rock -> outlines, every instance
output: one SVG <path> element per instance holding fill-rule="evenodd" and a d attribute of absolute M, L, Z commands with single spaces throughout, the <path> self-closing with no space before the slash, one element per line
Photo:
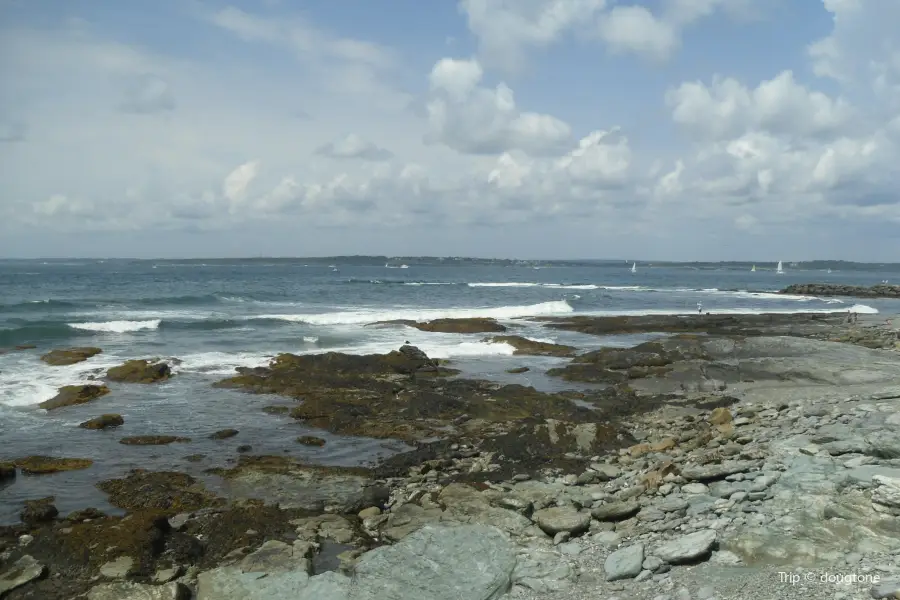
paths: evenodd
<path fill-rule="evenodd" d="M 870 447 L 869 454 L 882 459 L 900 459 L 900 433 L 892 431 L 879 431 L 867 436 L 867 441 Z"/>
<path fill-rule="evenodd" d="M 616 466 L 603 463 L 592 463 L 590 466 L 591 470 L 596 472 L 600 481 L 608 481 L 619 477 L 621 470 Z"/>
<path fill-rule="evenodd" d="M 689 481 L 706 482 L 724 478 L 729 475 L 749 471 L 755 467 L 755 463 L 747 461 L 739 462 L 715 464 L 687 467 L 681 468 L 681 474 L 683 478 Z"/>
<path fill-rule="evenodd" d="M 532 590 L 540 595 L 567 589 L 572 586 L 575 574 L 573 569 L 566 560 L 554 552 L 535 548 L 527 548 L 520 551 L 512 577 L 512 584 Z"/>
<path fill-rule="evenodd" d="M 148 360 L 129 360 L 119 366 L 108 369 L 106 376 L 110 381 L 130 383 L 141 383 L 146 384 L 158 382 L 169 379 L 172 375 L 170 366 L 164 362 L 155 362 Z"/>
<path fill-rule="evenodd" d="M 382 514 L 381 508 L 376 507 L 369 507 L 359 511 L 358 516 L 361 520 L 364 520 L 371 517 L 377 516 Z"/>
<path fill-rule="evenodd" d="M 591 519 L 591 514 L 586 512 L 581 512 L 570 506 L 560 506 L 539 510 L 533 513 L 532 519 L 543 531 L 549 535 L 554 535 L 561 532 L 566 532 L 572 534 L 577 534 L 582 533 L 589 528 Z"/>
<path fill-rule="evenodd" d="M 438 526 L 428 525 L 393 546 L 382 546 L 363 555 L 356 566 L 353 578 L 353 600 L 418 600 L 426 598 L 430 600 L 494 600 L 500 598 L 509 589 L 516 564 L 514 548 L 507 536 L 496 528 L 478 525 Z"/>
<path fill-rule="evenodd" d="M 73 522 L 83 522 L 85 521 L 103 518 L 107 515 L 101 511 L 92 507 L 88 507 L 88 508 L 77 510 L 70 513 L 66 516 L 66 520 Z"/>
<path fill-rule="evenodd" d="M 626 519 L 637 514 L 641 507 L 640 503 L 635 501 L 629 502 L 618 502 L 608 503 L 592 509 L 591 514 L 594 518 L 600 521 L 618 521 Z"/>
<path fill-rule="evenodd" d="M 893 478 L 882 475 L 873 475 L 872 480 L 876 486 L 872 492 L 872 497 L 873 507 L 880 512 L 886 512 L 900 516 L 900 478 Z"/>
<path fill-rule="evenodd" d="M 690 495 L 702 495 L 708 493 L 709 489 L 705 484 L 699 483 L 691 483 L 682 486 L 681 489 L 682 493 Z"/>
<path fill-rule="evenodd" d="M 183 443 L 190 442 L 191 438 L 166 435 L 146 435 L 144 436 L 136 436 L 124 437 L 119 440 L 119 444 L 130 445 L 167 445 L 176 442 Z"/>
<path fill-rule="evenodd" d="M 134 561 L 131 557 L 123 556 L 104 564 L 100 568 L 100 575 L 107 578 L 114 579 L 124 579 L 131 570 L 134 565 Z"/>
<path fill-rule="evenodd" d="M 189 600 L 191 596 L 190 589 L 180 583 L 172 582 L 161 585 L 151 585 L 129 582 L 115 582 L 95 586 L 87 593 L 87 600 Z"/>
<path fill-rule="evenodd" d="M 155 584 L 162 584 L 172 582 L 184 573 L 184 568 L 178 565 L 172 567 L 159 569 L 154 574 L 152 579 Z"/>
<path fill-rule="evenodd" d="M 9 592 L 19 587 L 44 576 L 47 572 L 46 567 L 40 564 L 32 557 L 28 555 L 24 555 L 12 564 L 11 568 L 0 574 L 0 597 L 5 596 Z"/>
<path fill-rule="evenodd" d="M 654 555 L 670 564 L 677 564 L 694 561 L 710 554 L 717 541 L 717 534 L 715 530 L 700 530 L 663 544 L 656 548 Z"/>
<path fill-rule="evenodd" d="M 38 404 L 38 407 L 47 410 L 52 410 L 68 406 L 84 404 L 109 393 L 110 391 L 108 387 L 104 385 L 97 385 L 89 384 L 87 385 L 77 385 L 65 386 L 59 389 L 57 395 L 50 399 Z"/>
<path fill-rule="evenodd" d="M 524 367 L 520 367 L 508 369 L 505 371 L 510 374 L 520 374 L 525 373 L 530 371 L 530 367 L 526 367 L 522 366 Z"/>
<path fill-rule="evenodd" d="M 275 540 L 268 540 L 258 549 L 244 558 L 240 564 L 242 572 L 272 573 L 299 570 L 309 573 L 311 569 L 311 564 L 309 557 L 311 546 L 300 541 L 293 545 Z"/>
<path fill-rule="evenodd" d="M 61 458 L 35 455 L 16 460 L 15 464 L 23 473 L 32 475 L 49 474 L 67 471 L 85 469 L 90 467 L 93 463 L 91 459 L 73 458 Z"/>
<path fill-rule="evenodd" d="M 102 481 L 96 485 L 101 490 L 109 495 L 108 501 L 113 505 L 130 511 L 145 510 L 158 511 L 173 515 L 218 505 L 223 502 L 203 489 L 193 477 L 182 473 L 172 472 L 151 472 L 140 470 L 134 470 L 126 477 Z"/>
<path fill-rule="evenodd" d="M 895 599 L 900 598 L 900 579 L 893 579 L 891 580 L 884 580 L 873 586 L 870 590 L 870 596 L 874 599 L 878 600 L 883 599 Z"/>
<path fill-rule="evenodd" d="M 503 336 L 494 336 L 485 340 L 490 343 L 504 343 L 514 347 L 514 355 L 520 355 L 570 357 L 575 355 L 577 348 L 570 346 L 533 340 L 517 335 L 507 335 Z"/>
<path fill-rule="evenodd" d="M 617 550 L 608 556 L 605 561 L 604 566 L 607 581 L 614 581 L 633 578 L 640 574 L 643 568 L 642 566 L 644 559 L 644 544 L 638 543 Z"/>
<path fill-rule="evenodd" d="M 884 284 L 878 284 L 870 287 L 841 284 L 817 283 L 807 283 L 805 284 L 791 284 L 779 292 L 783 294 L 823 296 L 847 296 L 859 298 L 874 298 L 878 297 L 887 298 L 900 298 L 900 286 Z"/>
<path fill-rule="evenodd" d="M 489 318 L 442 318 L 424 322 L 412 323 L 409 325 L 423 331 L 445 333 L 470 333 L 501 332 L 506 331 L 506 327 Z"/>
<path fill-rule="evenodd" d="M 235 429 L 224 429 L 214 433 L 209 436 L 210 439 L 219 440 L 227 439 L 238 435 L 239 431 Z"/>
<path fill-rule="evenodd" d="M 17 473 L 15 464 L 11 462 L 0 462 L 0 482 L 8 480 L 15 478 Z"/>
<path fill-rule="evenodd" d="M 729 409 L 724 407 L 717 407 L 712 411 L 708 420 L 710 424 L 718 426 L 726 425 L 733 422 L 733 418 Z"/>
<path fill-rule="evenodd" d="M 52 521 L 58 516 L 59 512 L 53 503 L 54 497 L 50 496 L 42 499 L 26 501 L 25 508 L 21 511 L 20 515 L 21 521 L 27 525 L 35 525 Z"/>
<path fill-rule="evenodd" d="M 84 361 L 93 356 L 102 352 L 101 348 L 91 347 L 76 347 L 65 349 L 55 349 L 41 356 L 41 360 L 52 366 L 65 366 L 75 364 Z"/>
<path fill-rule="evenodd" d="M 78 427 L 96 430 L 111 427 L 120 426 L 124 424 L 124 420 L 122 416 L 118 414 L 104 414 L 81 423 Z"/>
<path fill-rule="evenodd" d="M 350 579 L 338 573 L 328 572 L 311 578 L 305 571 L 297 570 L 268 574 L 254 573 L 244 573 L 237 567 L 221 567 L 198 574 L 196 600 L 272 600 L 284 598 L 294 600 L 350 600 Z"/>
<path fill-rule="evenodd" d="M 297 442 L 304 445 L 317 447 L 321 447 L 326 444 L 326 440 L 322 438 L 314 436 L 310 436 L 301 436 L 297 438 Z"/>

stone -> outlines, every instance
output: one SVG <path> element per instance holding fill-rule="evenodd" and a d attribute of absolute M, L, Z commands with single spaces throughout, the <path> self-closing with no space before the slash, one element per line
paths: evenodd
<path fill-rule="evenodd" d="M 707 529 L 688 534 L 674 540 L 665 543 L 657 547 L 654 554 L 669 564 L 677 564 L 694 561 L 710 554 L 717 541 L 717 534 L 715 530 Z"/>
<path fill-rule="evenodd" d="M 238 435 L 239 431 L 232 428 L 220 430 L 209 435 L 209 439 L 220 440 L 228 439 L 237 435 Z"/>
<path fill-rule="evenodd" d="M 682 493 L 692 495 L 701 495 L 705 494 L 709 491 L 707 485 L 700 483 L 690 483 L 682 486 L 681 489 Z"/>
<path fill-rule="evenodd" d="M 638 543 L 617 550 L 609 555 L 604 562 L 604 569 L 607 581 L 614 581 L 633 578 L 640 574 L 643 569 L 642 565 L 644 560 L 644 544 Z"/>
<path fill-rule="evenodd" d="M 549 535 L 554 535 L 560 532 L 567 532 L 571 534 L 578 534 L 588 530 L 591 519 L 591 514 L 587 512 L 581 512 L 570 506 L 558 506 L 537 511 L 532 515 L 532 519 L 543 531 Z"/>
<path fill-rule="evenodd" d="M 100 575 L 107 578 L 114 579 L 122 579 L 126 577 L 133 566 L 134 562 L 132 558 L 127 556 L 123 556 L 106 563 L 100 567 Z"/>
<path fill-rule="evenodd" d="M 326 444 L 326 440 L 320 437 L 306 435 L 308 436 L 299 436 L 296 441 L 303 445 L 317 447 L 321 447 Z"/>
<path fill-rule="evenodd" d="M 138 445 L 142 446 L 149 445 L 166 445 L 177 442 L 180 443 L 186 443 L 192 440 L 186 437 L 173 436 L 169 435 L 145 435 L 143 436 L 134 436 L 124 437 L 119 440 L 119 444 L 130 445 Z"/>
<path fill-rule="evenodd" d="M 178 564 L 169 568 L 158 569 L 152 578 L 154 583 L 159 584 L 168 583 L 180 577 L 184 572 L 184 568 Z"/>
<path fill-rule="evenodd" d="M 11 462 L 0 462 L 0 482 L 15 478 L 17 473 L 15 464 Z"/>
<path fill-rule="evenodd" d="M 748 471 L 755 467 L 755 463 L 747 461 L 739 462 L 714 464 L 699 466 L 685 467 L 680 471 L 683 478 L 689 481 L 706 482 L 722 479 L 729 475 Z"/>
<path fill-rule="evenodd" d="M 657 557 L 655 556 L 646 556 L 644 560 L 642 565 L 643 569 L 648 570 L 655 573 L 661 569 L 666 563 Z"/>
<path fill-rule="evenodd" d="M 619 477 L 621 470 L 616 466 L 603 463 L 591 463 L 590 468 L 597 473 L 598 477 L 601 481 L 607 481 Z"/>
<path fill-rule="evenodd" d="M 293 545 L 277 540 L 268 540 L 255 551 L 245 557 L 239 565 L 242 572 L 250 572 L 269 573 L 299 570 L 309 573 L 311 569 L 309 558 L 311 548 L 309 544 L 299 544 Z"/>
<path fill-rule="evenodd" d="M 900 579 L 894 579 L 890 580 L 884 580 L 873 586 L 870 590 L 870 596 L 874 599 L 879 600 L 884 599 L 888 599 L 892 600 L 900 598 Z"/>
<path fill-rule="evenodd" d="M 511 586 L 516 560 L 514 548 L 507 535 L 496 528 L 482 525 L 427 525 L 393 546 L 383 546 L 364 554 L 356 565 L 353 576 L 353 600 L 420 600 L 424 598 L 431 600 L 495 600 L 504 595 Z"/>
<path fill-rule="evenodd" d="M 25 506 L 20 515 L 22 522 L 28 525 L 35 525 L 52 521 L 58 516 L 59 512 L 53 503 L 54 497 L 50 496 L 42 499 L 26 501 Z"/>
<path fill-rule="evenodd" d="M 873 507 L 881 512 L 897 512 L 900 517 L 900 478 L 894 478 L 881 475 L 873 475 L 872 480 L 876 487 L 872 491 L 872 497 Z"/>
<path fill-rule="evenodd" d="M 40 357 L 42 361 L 52 366 L 66 366 L 78 363 L 84 361 L 93 356 L 102 352 L 101 348 L 91 347 L 77 347 L 73 348 L 52 350 Z"/>
<path fill-rule="evenodd" d="M 124 425 L 124 420 L 122 416 L 118 414 L 110 413 L 108 414 L 104 414 L 79 424 L 81 428 L 96 430 Z"/>
<path fill-rule="evenodd" d="M 25 474 L 35 475 L 48 474 L 74 470 L 87 469 L 93 464 L 93 460 L 89 459 L 75 458 L 62 458 L 36 455 L 14 460 L 16 466 Z"/>
<path fill-rule="evenodd" d="M 87 600 L 189 600 L 191 596 L 190 589 L 181 583 L 172 582 L 161 585 L 151 585 L 129 582 L 115 582 L 95 586 L 87 593 Z"/>
<path fill-rule="evenodd" d="M 639 503 L 635 501 L 629 502 L 618 502 L 608 503 L 592 509 L 591 516 L 600 521 L 618 521 L 626 519 L 637 514 L 641 507 Z"/>
<path fill-rule="evenodd" d="M 512 581 L 514 585 L 526 588 L 540 594 L 545 594 L 569 588 L 572 584 L 575 576 L 574 571 L 567 561 L 554 552 L 535 548 L 526 548 L 520 551 L 512 577 Z"/>
<path fill-rule="evenodd" d="M 23 555 L 4 572 L 0 574 L 0 597 L 5 596 L 9 592 L 28 583 L 44 576 L 47 571 L 46 567 L 40 564 L 32 557 L 28 555 Z"/>
<path fill-rule="evenodd" d="M 84 404 L 110 393 L 109 387 L 102 385 L 97 385 L 90 384 L 86 385 L 72 385 L 59 388 L 57 395 L 50 399 L 38 404 L 38 407 L 48 411 L 69 406 Z"/>
<path fill-rule="evenodd" d="M 311 578 L 304 570 L 298 570 L 269 574 L 254 572 L 245 573 L 236 567 L 221 567 L 198 574 L 196 600 L 269 600 L 277 598 L 290 598 L 294 600 L 346 600 L 349 580 L 343 576 L 344 585 L 331 595 L 310 595 L 309 590 Z"/>
<path fill-rule="evenodd" d="M 900 435 L 896 432 L 883 430 L 872 433 L 867 437 L 867 441 L 870 447 L 868 454 L 883 459 L 900 459 Z"/>
<path fill-rule="evenodd" d="M 372 517 L 377 516 L 382 514 L 381 508 L 376 507 L 369 507 L 359 511 L 357 516 L 362 520 Z"/>
<path fill-rule="evenodd" d="M 116 382 L 148 384 L 167 380 L 173 375 L 170 367 L 167 363 L 149 360 L 129 360 L 119 366 L 108 369 L 106 375 L 107 379 Z"/>
<path fill-rule="evenodd" d="M 187 523 L 191 517 L 190 513 L 180 513 L 169 518 L 168 519 L 168 523 L 171 528 L 176 531 L 181 531 Z"/>
<path fill-rule="evenodd" d="M 656 508 L 666 513 L 682 511 L 687 509 L 689 505 L 686 501 L 680 498 L 669 498 L 654 505 Z"/>
<path fill-rule="evenodd" d="M 724 407 L 717 407 L 712 411 L 708 420 L 710 424 L 718 426 L 726 425 L 734 420 L 729 409 Z"/>

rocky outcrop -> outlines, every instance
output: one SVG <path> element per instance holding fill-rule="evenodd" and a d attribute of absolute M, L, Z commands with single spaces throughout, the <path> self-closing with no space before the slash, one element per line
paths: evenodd
<path fill-rule="evenodd" d="M 107 414 L 104 414 L 79 424 L 81 428 L 97 430 L 120 426 L 124 424 L 124 420 L 122 416 L 118 414 L 111 413 Z"/>
<path fill-rule="evenodd" d="M 26 501 L 23 509 L 20 515 L 22 522 L 28 525 L 35 525 L 53 521 L 59 514 L 58 510 L 53 503 L 55 498 L 51 496 L 42 499 Z"/>
<path fill-rule="evenodd" d="M 84 404 L 109 393 L 110 391 L 108 387 L 104 385 L 97 385 L 90 384 L 86 385 L 77 385 L 65 386 L 58 389 L 58 394 L 52 398 L 38 404 L 38 407 L 49 411 L 68 406 Z"/>
<path fill-rule="evenodd" d="M 8 593 L 35 580 L 42 578 L 47 574 L 47 569 L 44 565 L 40 564 L 32 557 L 28 555 L 23 555 L 5 571 L 0 574 L 0 597 L 4 596 Z"/>
<path fill-rule="evenodd" d="M 144 446 L 149 445 L 167 445 L 173 443 L 186 443 L 191 441 L 191 438 L 167 435 L 145 435 L 143 436 L 134 436 L 124 437 L 119 440 L 119 444 Z"/>
<path fill-rule="evenodd" d="M 238 435 L 239 431 L 235 429 L 225 429 L 215 432 L 209 436 L 210 439 L 221 440 L 228 439 L 237 435 Z"/>
<path fill-rule="evenodd" d="M 102 349 L 95 347 L 75 347 L 66 349 L 55 349 L 41 356 L 41 360 L 50 365 L 55 366 L 66 366 L 82 362 L 93 356 L 102 352 Z"/>
<path fill-rule="evenodd" d="M 23 473 L 32 475 L 49 474 L 68 471 L 86 469 L 90 467 L 93 463 L 91 459 L 75 458 L 61 458 L 35 455 L 15 460 L 15 464 Z"/>
<path fill-rule="evenodd" d="M 534 340 L 516 335 L 504 335 L 485 338 L 485 341 L 492 343 L 505 343 L 515 348 L 514 355 L 545 356 L 570 357 L 575 355 L 576 351 L 575 347 L 566 345 Z"/>
<path fill-rule="evenodd" d="M 129 510 L 153 510 L 171 514 L 195 510 L 207 507 L 220 505 L 222 501 L 207 491 L 192 476 L 175 472 L 150 472 L 136 469 L 126 477 L 102 481 L 96 485 L 101 490 L 109 495 L 109 501 L 112 505 Z"/>
<path fill-rule="evenodd" d="M 493 319 L 485 318 L 444 318 L 423 322 L 418 322 L 410 323 L 410 326 L 420 330 L 428 332 L 469 334 L 476 333 L 502 332 L 507 330 L 506 326 L 498 323 Z"/>
<path fill-rule="evenodd" d="M 172 374 L 170 366 L 164 362 L 149 360 L 129 360 L 119 366 L 108 369 L 106 376 L 108 380 L 116 382 L 135 383 L 149 384 L 164 381 L 170 378 Z"/>
<path fill-rule="evenodd" d="M 879 284 L 870 287 L 827 283 L 808 283 L 804 284 L 792 284 L 781 290 L 781 294 L 824 296 L 839 296 L 863 298 L 900 298 L 900 285 Z"/>
<path fill-rule="evenodd" d="M 15 464 L 11 462 L 0 462 L 0 482 L 10 480 L 15 478 L 17 473 Z"/>

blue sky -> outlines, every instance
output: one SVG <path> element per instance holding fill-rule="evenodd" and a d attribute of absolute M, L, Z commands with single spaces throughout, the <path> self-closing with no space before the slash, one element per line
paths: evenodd
<path fill-rule="evenodd" d="M 365 254 L 436 254 L 531 257 L 799 260 L 817 258 L 896 260 L 900 132 L 900 35 L 889 24 L 900 22 L 900 4 L 841 0 L 592 0 L 332 1 L 248 0 L 237 2 L 99 2 L 87 0 L 0 1 L 0 256 L 201 256 Z"/>

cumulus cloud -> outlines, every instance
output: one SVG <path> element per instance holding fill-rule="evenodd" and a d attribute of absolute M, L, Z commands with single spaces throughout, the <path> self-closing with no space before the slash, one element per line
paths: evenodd
<path fill-rule="evenodd" d="M 571 140 L 571 129 L 568 124 L 551 115 L 520 111 L 516 104 L 513 91 L 503 82 L 492 88 L 481 85 L 483 70 L 477 61 L 443 58 L 435 64 L 429 77 L 431 94 L 426 104 L 427 117 L 430 130 L 425 139 L 431 143 L 440 143 L 460 152 L 475 154 L 495 154 L 514 149 L 540 155 L 557 153 Z"/>
<path fill-rule="evenodd" d="M 355 134 L 349 134 L 339 139 L 323 145 L 316 149 L 316 154 L 330 158 L 341 159 L 359 159 L 373 161 L 380 161 L 389 160 L 393 155 L 390 151 L 362 138 Z"/>

